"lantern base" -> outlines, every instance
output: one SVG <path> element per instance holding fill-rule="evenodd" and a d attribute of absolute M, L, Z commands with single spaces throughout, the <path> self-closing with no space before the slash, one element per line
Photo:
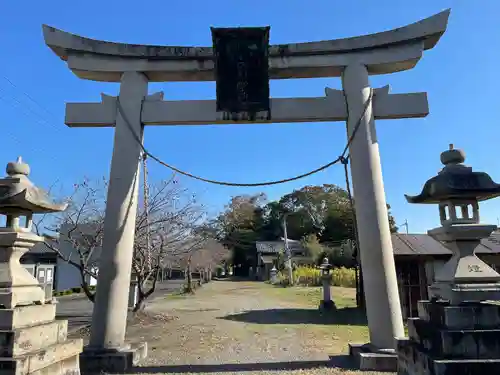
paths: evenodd
<path fill-rule="evenodd" d="M 17 306 L 45 303 L 45 293 L 39 284 L 38 280 L 23 267 L 20 263 L 20 258 L 36 244 L 44 239 L 32 233 L 5 231 L 0 231 L 0 248 L 1 252 L 0 259 L 0 305 L 7 309 L 11 309 Z"/>
<path fill-rule="evenodd" d="M 329 310 L 327 311 L 335 310 L 337 309 L 335 304 L 333 300 L 329 300 L 325 301 L 326 300 L 321 300 L 319 305 L 319 309 L 322 310 Z"/>

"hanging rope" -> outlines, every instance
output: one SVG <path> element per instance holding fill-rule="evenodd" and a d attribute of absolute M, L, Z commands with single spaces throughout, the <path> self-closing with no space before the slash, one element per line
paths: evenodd
<path fill-rule="evenodd" d="M 358 259 L 358 249 L 359 241 L 356 223 L 356 217 L 350 185 L 348 169 L 348 164 L 350 157 L 348 153 L 349 148 L 358 130 L 370 104 L 372 103 L 374 92 L 373 88 L 370 88 L 369 96 L 364 105 L 363 111 L 356 123 L 353 131 L 349 138 L 347 143 L 343 150 L 342 154 L 334 160 L 320 167 L 308 172 L 289 178 L 278 180 L 253 183 L 238 183 L 214 180 L 195 175 L 177 168 L 165 162 L 148 151 L 143 144 L 141 138 L 137 135 L 124 110 L 118 97 L 116 102 L 118 110 L 125 122 L 134 139 L 139 145 L 143 152 L 143 165 L 145 165 L 145 161 L 148 156 L 160 164 L 182 175 L 204 182 L 218 185 L 240 187 L 247 187 L 268 186 L 286 183 L 304 178 L 310 176 L 326 169 L 340 162 L 344 165 L 346 187 L 353 217 L 353 231 L 355 242 L 354 256 Z M 360 277 L 360 284 L 362 284 L 362 275 L 361 266 L 358 261 Z M 348 103 L 346 97 L 346 105 L 348 116 L 349 114 Z M 142 108 L 145 99 L 142 100 L 141 106 Z M 346 124 L 350 121 L 348 117 Z M 147 191 L 145 187 L 145 197 Z M 144 174 L 146 179 L 146 171 Z"/>
<path fill-rule="evenodd" d="M 349 176 L 348 166 L 350 158 L 350 154 L 341 162 L 344 166 L 344 171 L 346 183 L 346 192 L 347 190 L 352 216 L 352 223 L 351 227 L 353 232 L 354 241 L 353 257 L 355 261 L 356 279 L 356 301 L 358 307 L 364 307 L 363 293 L 364 295 L 363 289 L 362 270 L 361 263 L 359 257 L 359 238 L 357 228 L 356 216 L 356 212 L 352 195 Z"/>
<path fill-rule="evenodd" d="M 146 239 L 145 262 L 145 269 L 146 273 L 152 270 L 152 265 L 151 243 L 150 232 L 149 209 L 149 190 L 148 179 L 147 158 L 147 154 L 143 153 L 142 157 L 143 177 L 143 188 L 144 210 L 145 215 L 146 235 Z"/>
<path fill-rule="evenodd" d="M 369 96 L 364 105 L 363 111 L 360 117 L 357 121 L 353 131 L 341 155 L 333 161 L 326 164 L 309 172 L 293 177 L 279 180 L 253 183 L 238 183 L 214 180 L 198 176 L 181 170 L 163 161 L 149 152 L 143 144 L 140 137 L 138 136 L 123 109 L 119 98 L 117 98 L 117 108 L 133 137 L 142 149 L 143 153 L 160 164 L 182 175 L 204 182 L 213 184 L 226 186 L 245 187 L 270 186 L 298 180 L 308 176 L 310 176 L 324 170 L 335 164 L 340 163 L 344 159 L 364 117 L 373 98 L 373 90 L 371 87 Z"/>

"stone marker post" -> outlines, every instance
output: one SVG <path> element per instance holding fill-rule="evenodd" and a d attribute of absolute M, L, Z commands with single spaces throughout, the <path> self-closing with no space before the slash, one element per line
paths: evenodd
<path fill-rule="evenodd" d="M 7 177 L 0 180 L 0 215 L 6 216 L 6 225 L 0 229 L 0 373 L 16 375 L 41 374 L 59 375 L 80 374 L 79 357 L 83 345 L 81 339 L 67 340 L 67 320 L 55 320 L 56 306 L 52 300 L 46 302 L 44 292 L 38 282 L 20 263 L 21 256 L 38 243 L 43 242 L 44 238 L 32 233 L 32 214 L 42 214 L 66 210 L 66 204 L 56 204 L 40 189 L 34 186 L 28 178 L 31 169 L 19 157 L 17 162 L 7 163 Z"/>
<path fill-rule="evenodd" d="M 485 200 L 500 196 L 500 185 L 493 182 L 487 173 L 473 172 L 471 168 L 463 165 L 466 154 L 450 145 L 450 149 L 441 154 L 441 161 L 445 166 L 439 174 L 427 181 L 420 196 L 405 196 L 410 203 L 433 203 L 439 205 L 440 219 L 442 226 L 428 231 L 429 235 L 441 242 L 453 252 L 452 256 L 436 274 L 434 282 L 429 288 L 430 301 L 419 301 L 418 310 L 419 317 L 408 319 L 408 329 L 409 339 L 398 339 L 398 375 L 482 375 L 497 374 L 500 364 L 500 275 L 474 254 L 482 239 L 486 238 L 496 229 L 495 225 L 480 224 L 478 201 Z"/>

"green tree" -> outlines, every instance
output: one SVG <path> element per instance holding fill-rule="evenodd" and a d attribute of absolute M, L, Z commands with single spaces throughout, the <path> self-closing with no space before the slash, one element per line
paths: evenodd
<path fill-rule="evenodd" d="M 348 240 L 355 240 L 355 226 L 351 202 L 347 191 L 340 187 L 332 184 L 325 184 L 320 186 L 307 186 L 284 195 L 277 201 L 268 202 L 264 193 L 249 195 L 244 195 L 233 197 L 225 209 L 211 225 L 217 233 L 217 237 L 232 253 L 232 264 L 244 266 L 236 269 L 236 272 L 246 273 L 249 266 L 253 265 L 256 258 L 255 241 L 273 241 L 283 237 L 283 217 L 286 213 L 288 238 L 297 240 L 302 239 L 307 242 L 312 251 L 317 257 L 318 245 L 330 247 L 331 257 L 346 259 L 346 254 L 335 255 L 331 249 Z M 388 218 L 392 233 L 397 231 L 394 218 L 390 212 L 390 206 L 388 205 L 389 214 Z"/>
<path fill-rule="evenodd" d="M 325 253 L 325 249 L 320 243 L 318 238 L 316 234 L 309 234 L 301 239 L 301 245 L 305 248 L 307 252 L 307 256 L 313 259 L 315 263 L 319 263 L 324 255 Z"/>
<path fill-rule="evenodd" d="M 253 265 L 256 257 L 256 251 L 255 242 L 261 240 L 264 222 L 262 205 L 266 200 L 265 194 L 260 193 L 253 195 L 244 195 L 233 197 L 225 209 L 212 224 L 218 233 L 218 237 L 225 246 L 231 250 L 232 254 L 232 265 L 242 265 L 235 268 L 235 274 L 248 274 L 248 267 Z"/>

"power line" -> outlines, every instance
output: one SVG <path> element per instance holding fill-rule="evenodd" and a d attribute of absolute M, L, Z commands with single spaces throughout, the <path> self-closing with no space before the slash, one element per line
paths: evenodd
<path fill-rule="evenodd" d="M 241 187 L 248 187 L 267 186 L 281 184 L 301 179 L 312 175 L 324 170 L 337 163 L 347 163 L 346 155 L 351 144 L 358 130 L 362 120 L 366 114 L 368 107 L 372 101 L 373 97 L 373 89 L 370 89 L 369 96 L 364 105 L 363 111 L 354 128 L 353 132 L 349 138 L 347 143 L 341 155 L 333 161 L 311 171 L 289 178 L 278 180 L 254 183 L 238 183 L 214 180 L 198 176 L 188 172 L 179 169 L 163 161 L 148 151 L 143 144 L 140 138 L 135 131 L 124 111 L 118 96 L 117 101 L 117 107 L 134 139 L 139 145 L 145 154 L 160 164 L 182 175 L 204 182 L 219 185 Z M 144 98 L 142 102 L 144 104 Z"/>
<path fill-rule="evenodd" d="M 25 102 L 22 102 L 16 94 L 8 91 L 5 87 L 0 87 L 0 100 L 15 110 L 19 110 L 31 121 L 33 121 L 45 126 L 49 125 L 60 131 L 61 127 L 56 125 L 38 112 L 33 109 L 30 105 Z M 30 95 L 15 84 L 7 76 L 1 76 L 5 81 L 16 90 L 20 92 L 31 102 L 47 114 L 56 119 L 56 116 L 39 103 Z M 49 156 L 49 158 L 55 161 L 59 161 L 54 154 L 43 148 L 31 146 L 28 146 L 33 150 Z M 4 127 L 3 131 L 7 133 L 11 138 L 22 146 L 24 146 L 24 142 L 12 133 L 9 133 Z"/>
<path fill-rule="evenodd" d="M 30 95 L 12 82 L 8 77 L 4 76 L 2 78 L 6 81 L 14 88 L 23 93 L 24 96 L 26 97 L 33 103 L 48 114 L 50 116 L 54 118 L 58 117 L 56 116 L 51 112 L 41 105 Z"/>

